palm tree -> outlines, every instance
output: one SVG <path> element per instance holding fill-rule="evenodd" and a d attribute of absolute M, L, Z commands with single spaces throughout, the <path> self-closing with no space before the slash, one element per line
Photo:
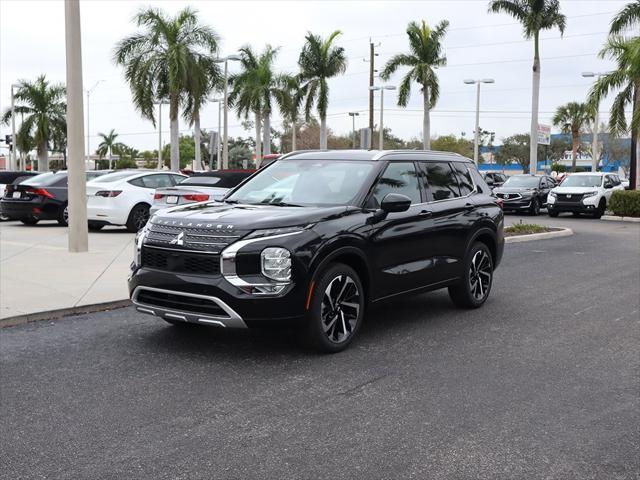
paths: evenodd
<path fill-rule="evenodd" d="M 102 141 L 98 146 L 96 153 L 102 158 L 108 154 L 109 168 L 113 168 L 113 164 L 112 155 L 114 151 L 120 151 L 124 145 L 119 142 L 115 142 L 118 135 L 113 128 L 108 134 L 100 133 L 97 134 L 102 137 Z"/>
<path fill-rule="evenodd" d="M 267 45 L 263 53 L 258 54 L 248 45 L 240 48 L 240 59 L 241 72 L 230 77 L 229 81 L 232 86 L 232 90 L 229 95 L 229 103 L 237 109 L 239 115 L 247 118 L 251 112 L 255 116 L 256 138 L 256 165 L 259 166 L 262 158 L 262 153 L 270 154 L 270 120 L 273 109 L 273 99 L 281 95 L 280 91 L 284 80 L 282 76 L 275 73 L 272 66 L 279 49 Z M 263 122 L 264 130 L 261 136 Z"/>
<path fill-rule="evenodd" d="M 347 61 L 343 47 L 337 47 L 333 45 L 334 40 L 342 33 L 337 29 L 324 40 L 319 36 L 309 32 L 306 37 L 306 42 L 300 54 L 298 62 L 300 69 L 300 81 L 302 85 L 301 91 L 304 97 L 305 107 L 305 114 L 307 121 L 311 118 L 312 105 L 316 104 L 320 120 L 320 149 L 327 149 L 327 131 L 326 118 L 329 99 L 329 88 L 327 80 L 346 71 Z"/>
<path fill-rule="evenodd" d="M 204 104 L 206 104 L 209 96 L 214 89 L 221 87 L 223 81 L 219 66 L 211 57 L 202 56 L 198 60 L 198 68 L 192 72 L 187 93 L 183 116 L 194 129 L 195 157 L 196 164 L 202 166 L 201 145 L 200 112 Z"/>
<path fill-rule="evenodd" d="M 65 86 L 61 84 L 51 84 L 44 75 L 40 75 L 34 82 L 20 80 L 13 98 L 20 103 L 15 106 L 15 114 L 23 114 L 23 121 L 17 134 L 23 138 L 31 137 L 37 146 L 38 162 L 39 171 L 48 171 L 48 158 L 49 142 L 53 137 L 55 126 L 61 123 L 66 125 L 66 104 L 64 99 L 66 94 Z M 12 113 L 9 108 L 2 116 L 2 123 L 7 124 L 11 118 Z"/>
<path fill-rule="evenodd" d="M 566 16 L 560 13 L 560 5 L 559 0 L 492 0 L 489 5 L 489 12 L 498 13 L 507 13 L 519 21 L 524 29 L 524 35 L 527 40 L 533 38 L 534 44 L 534 55 L 532 73 L 532 111 L 530 137 L 530 172 L 535 173 L 537 169 L 537 139 L 538 121 L 540 78 L 539 36 L 541 31 L 557 27 L 563 35 L 566 25 Z"/>
<path fill-rule="evenodd" d="M 610 111 L 609 130 L 612 135 L 617 136 L 630 131 L 631 139 L 630 188 L 638 188 L 638 167 L 637 163 L 640 158 L 640 143 L 638 139 L 640 132 L 640 36 L 628 39 L 618 36 L 611 36 L 598 56 L 602 58 L 609 58 L 616 62 L 618 68 L 599 77 L 590 91 L 588 102 L 594 108 L 599 105 L 602 98 L 606 96 L 612 91 L 619 91 L 614 100 Z M 625 113 L 625 108 L 631 104 L 632 112 L 631 125 L 628 124 Z"/>
<path fill-rule="evenodd" d="M 635 0 L 624 7 L 614 18 L 611 23 L 610 31 L 610 35 L 617 35 L 622 34 L 625 29 L 632 27 L 640 22 L 640 0 Z"/>
<path fill-rule="evenodd" d="M 303 98 L 300 86 L 300 81 L 299 76 L 285 75 L 281 78 L 282 84 L 276 99 L 281 112 L 285 118 L 291 125 L 291 151 L 296 151 L 296 130 Z"/>
<path fill-rule="evenodd" d="M 218 37 L 212 29 L 199 23 L 196 11 L 186 7 L 174 17 L 168 17 L 160 9 L 147 8 L 140 11 L 134 19 L 138 27 L 143 27 L 143 31 L 127 37 L 120 41 L 115 48 L 114 61 L 125 68 L 125 77 L 131 88 L 134 103 L 144 117 L 152 121 L 155 127 L 154 100 L 168 97 L 170 106 L 171 168 L 174 172 L 179 170 L 179 128 L 178 119 L 180 107 L 185 101 L 185 96 L 193 86 L 194 72 L 198 72 L 202 65 L 203 57 L 213 57 L 218 49 Z"/>
<path fill-rule="evenodd" d="M 585 125 L 593 120 L 593 112 L 587 104 L 576 102 L 570 102 L 565 105 L 559 106 L 552 120 L 554 125 L 559 126 L 564 133 L 570 133 L 572 136 L 572 171 L 576 172 L 577 152 L 580 141 L 580 135 Z"/>
<path fill-rule="evenodd" d="M 441 42 L 450 23 L 446 20 L 442 21 L 432 31 L 423 19 L 420 25 L 416 22 L 409 22 L 406 32 L 409 38 L 410 53 L 404 54 L 397 54 L 388 61 L 380 75 L 382 79 L 387 80 L 401 66 L 412 67 L 405 75 L 400 85 L 398 96 L 398 106 L 407 107 L 411 91 L 411 82 L 414 81 L 421 85 L 421 91 L 423 95 L 423 149 L 430 149 L 430 109 L 434 107 L 439 97 L 439 84 L 437 76 L 434 70 L 438 67 L 446 65 L 446 56 L 442 55 L 442 46 Z"/>

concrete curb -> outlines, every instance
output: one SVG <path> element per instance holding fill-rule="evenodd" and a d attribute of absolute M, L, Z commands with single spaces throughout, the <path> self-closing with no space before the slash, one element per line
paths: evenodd
<path fill-rule="evenodd" d="M 569 228 L 562 228 L 561 230 L 532 234 L 527 234 L 509 237 L 505 237 L 505 243 L 517 243 L 538 240 L 560 237 L 564 237 L 573 235 L 573 231 Z"/>
<path fill-rule="evenodd" d="M 604 215 L 600 218 L 603 220 L 610 221 L 618 221 L 636 223 L 640 223 L 640 217 L 627 217 L 611 215 Z"/>
<path fill-rule="evenodd" d="M 33 313 L 29 314 L 14 316 L 0 319 L 0 328 L 15 326 L 43 320 L 53 320 L 69 316 L 103 311 L 126 307 L 131 305 L 130 299 L 85 305 L 60 309 Z"/>

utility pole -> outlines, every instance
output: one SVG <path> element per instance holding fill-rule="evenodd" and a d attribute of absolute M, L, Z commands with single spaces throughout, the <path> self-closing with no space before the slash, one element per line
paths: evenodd
<path fill-rule="evenodd" d="M 475 124 L 474 147 L 474 162 L 477 166 L 479 162 L 479 147 L 480 129 L 479 124 L 480 102 L 480 83 L 494 83 L 494 79 L 488 79 L 481 79 L 477 80 L 469 79 L 464 80 L 464 84 L 476 84 L 477 88 L 476 93 L 476 105 Z"/>
<path fill-rule="evenodd" d="M 19 86 L 12 84 L 11 87 L 11 120 L 12 136 L 12 140 L 11 149 L 9 153 L 9 161 L 8 170 L 14 170 L 16 162 L 16 150 L 17 152 L 16 144 L 15 121 L 15 108 L 14 89 Z"/>
<path fill-rule="evenodd" d="M 95 88 L 102 82 L 105 80 L 98 80 L 90 89 L 86 90 L 86 100 L 87 121 L 86 142 L 86 159 L 89 160 L 91 153 L 90 144 L 90 95 Z"/>
<path fill-rule="evenodd" d="M 380 114 L 379 137 L 379 144 L 378 149 L 383 151 L 384 147 L 384 127 L 383 122 L 384 100 L 384 90 L 395 90 L 397 86 L 387 85 L 381 86 L 374 86 L 370 87 L 370 92 L 372 93 L 377 90 L 380 90 L 381 96 Z"/>
<path fill-rule="evenodd" d="M 88 229 L 86 203 L 86 182 L 84 148 L 83 93 L 80 13 L 79 0 L 65 0 L 66 73 L 67 96 L 68 168 L 68 247 L 70 252 L 88 252 Z"/>
<path fill-rule="evenodd" d="M 168 101 L 165 99 L 160 99 L 153 104 L 157 104 L 159 106 L 158 117 L 158 159 L 157 170 L 162 170 L 163 166 L 162 155 L 162 104 L 169 105 Z"/>
<path fill-rule="evenodd" d="M 598 133 L 599 125 L 599 105 L 596 105 L 594 116 L 594 122 L 592 144 L 592 172 L 597 172 L 599 153 Z M 608 72 L 583 72 L 581 75 L 586 78 L 596 77 L 599 81 L 599 79 Z"/>
<path fill-rule="evenodd" d="M 373 145 L 373 141 L 372 139 L 374 127 L 374 90 L 370 87 L 374 86 L 375 62 L 375 56 L 377 56 L 375 49 L 376 45 L 370 40 L 370 53 L 369 64 L 370 68 L 369 75 L 369 127 L 370 131 L 369 144 L 369 149 L 371 149 Z"/>
<path fill-rule="evenodd" d="M 228 61 L 239 61 L 243 58 L 240 55 L 234 54 L 219 58 L 214 61 L 217 63 L 224 63 L 224 75 L 223 98 L 224 105 L 223 106 L 223 133 L 222 156 L 222 169 L 228 169 Z M 220 165 L 220 161 L 218 161 L 218 165 Z"/>

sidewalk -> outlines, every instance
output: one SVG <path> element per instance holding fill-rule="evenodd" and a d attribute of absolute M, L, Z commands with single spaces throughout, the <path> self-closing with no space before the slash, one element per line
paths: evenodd
<path fill-rule="evenodd" d="M 35 226 L 26 226 L 19 222 L 2 222 L 0 226 L 0 319 L 46 311 L 78 307 L 85 305 L 128 299 L 126 281 L 132 257 L 134 235 L 120 228 L 106 228 L 99 232 L 89 233 L 89 253 L 68 253 L 67 228 L 58 226 L 55 222 L 44 222 Z"/>

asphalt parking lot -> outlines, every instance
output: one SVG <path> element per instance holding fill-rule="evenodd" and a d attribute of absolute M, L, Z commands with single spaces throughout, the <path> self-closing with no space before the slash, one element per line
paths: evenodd
<path fill-rule="evenodd" d="M 357 341 L 345 352 L 330 356 L 313 355 L 298 346 L 292 333 L 273 331 L 225 332 L 207 327 L 177 328 L 128 308 L 3 329 L 0 333 L 2 478 L 296 479 L 326 478 L 637 479 L 640 472 L 640 354 L 640 225 L 634 224 L 562 217 L 537 217 L 534 222 L 572 227 L 575 236 L 508 245 L 487 304 L 477 311 L 455 310 L 444 291 L 396 301 L 371 311 Z M 521 217 L 509 216 L 507 224 Z"/>

